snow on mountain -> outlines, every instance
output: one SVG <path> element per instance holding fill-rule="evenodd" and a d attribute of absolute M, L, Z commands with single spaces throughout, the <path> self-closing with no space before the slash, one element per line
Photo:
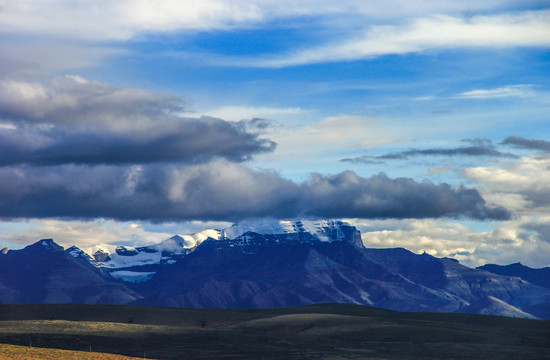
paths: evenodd
<path fill-rule="evenodd" d="M 194 234 L 184 235 L 176 235 L 158 244 L 146 247 L 147 249 L 165 252 L 169 252 L 175 254 L 186 254 L 191 249 L 193 249 L 209 238 L 216 240 L 220 240 L 221 236 L 221 231 L 213 229 L 209 229 Z"/>
<path fill-rule="evenodd" d="M 139 267 L 148 266 L 155 266 L 173 263 L 183 256 L 195 250 L 200 244 L 208 239 L 225 241 L 235 239 L 249 232 L 265 235 L 274 235 L 297 240 L 309 240 L 313 239 L 321 242 L 340 241 L 347 239 L 353 239 L 361 244 L 360 235 L 354 234 L 355 228 L 341 221 L 329 220 L 301 220 L 253 220 L 238 223 L 222 230 L 210 229 L 193 234 L 176 235 L 157 244 L 143 247 L 116 246 L 108 244 L 102 244 L 90 249 L 96 261 L 95 265 L 112 271 L 124 269 L 129 272 L 131 267 L 134 272 L 142 271 Z M 127 279 L 128 275 L 120 278 Z"/>
<path fill-rule="evenodd" d="M 75 257 L 87 257 L 91 264 L 106 271 L 115 279 L 127 282 L 138 283 L 150 280 L 153 275 L 157 272 L 160 266 L 172 264 L 185 255 L 192 251 L 205 240 L 210 239 L 219 240 L 221 232 L 218 230 L 210 229 L 193 234 L 185 235 L 176 235 L 157 244 L 143 247 L 118 246 L 110 244 L 100 244 L 86 250 L 93 255 L 93 258 L 78 248 L 71 248 L 70 254 Z"/>
<path fill-rule="evenodd" d="M 303 219 L 293 220 L 273 220 L 265 219 L 263 220 L 252 220 L 235 224 L 222 230 L 222 239 L 234 239 L 248 232 L 252 232 L 264 235 L 274 235 L 291 234 L 308 233 L 318 240 L 324 242 L 339 240 L 343 240 L 346 236 L 342 230 L 342 226 L 349 226 L 348 224 L 340 221 L 330 220 L 307 220 Z"/>
<path fill-rule="evenodd" d="M 109 255 L 110 259 L 103 262 L 99 262 L 99 266 L 114 269 L 124 268 L 155 264 L 160 264 L 162 257 L 162 253 L 157 251 L 155 252 L 139 251 L 133 248 L 120 246 L 116 248 L 116 252 Z"/>

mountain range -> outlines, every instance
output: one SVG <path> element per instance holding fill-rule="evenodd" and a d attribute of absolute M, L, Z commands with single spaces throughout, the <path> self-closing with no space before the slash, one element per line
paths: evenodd
<path fill-rule="evenodd" d="M 385 249 L 364 248 L 359 230 L 345 222 L 328 220 L 302 220 L 284 221 L 246 221 L 221 230 L 207 230 L 191 235 L 178 235 L 154 245 L 136 248 L 120 246 L 111 251 L 102 248 L 90 255 L 76 247 L 63 248 L 50 239 L 41 240 L 20 250 L 4 250 L 0 252 L 0 303 L 51 303 L 124 304 L 173 307 L 218 308 L 259 308 L 282 307 L 323 303 L 342 303 L 361 304 L 403 311 L 475 313 L 529 318 L 550 319 L 550 285 L 547 280 L 550 268 L 534 269 L 518 264 L 506 266 L 488 265 L 477 268 L 469 268 L 450 258 L 437 258 L 428 254 L 417 254 L 401 248 Z"/>

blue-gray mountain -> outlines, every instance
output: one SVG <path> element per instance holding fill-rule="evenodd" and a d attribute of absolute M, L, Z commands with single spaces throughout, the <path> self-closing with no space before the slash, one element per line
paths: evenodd
<path fill-rule="evenodd" d="M 363 304 L 404 311 L 461 312 L 550 319 L 550 289 L 543 283 L 528 280 L 528 272 L 497 274 L 493 269 L 469 268 L 452 259 L 415 254 L 405 249 L 368 249 L 363 246 L 359 231 L 354 227 L 339 221 L 301 221 L 242 222 L 224 230 L 208 230 L 194 235 L 176 236 L 153 246 L 137 248 L 119 247 L 112 252 L 101 250 L 90 256 L 76 247 L 65 250 L 51 240 L 42 240 L 21 250 L 3 251 L 0 255 L 0 303 L 108 303 L 182 307 L 218 307 L 259 308 L 289 306 L 331 302 Z"/>
<path fill-rule="evenodd" d="M 504 266 L 493 264 L 488 264 L 477 268 L 497 274 L 507 276 L 514 276 L 530 282 L 530 283 L 548 288 L 550 288 L 550 267 L 547 267 L 539 269 L 534 269 L 521 264 L 520 262 Z M 550 302 L 541 303 L 526 307 L 525 310 L 534 315 L 542 319 L 550 319 Z"/>

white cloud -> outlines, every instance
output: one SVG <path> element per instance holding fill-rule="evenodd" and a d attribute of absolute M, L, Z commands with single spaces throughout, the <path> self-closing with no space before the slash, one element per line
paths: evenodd
<path fill-rule="evenodd" d="M 511 85 L 513 86 L 502 87 L 491 89 L 478 89 L 465 92 L 461 93 L 456 96 L 457 98 L 474 99 L 488 99 L 497 98 L 520 97 L 526 97 L 534 95 L 532 89 L 533 85 Z"/>
<path fill-rule="evenodd" d="M 3 230 L 0 230 L 0 236 L 3 241 L 7 241 L 14 244 L 28 245 L 44 238 L 52 238 L 59 244 L 66 248 L 75 245 L 85 250 L 102 243 L 126 243 L 132 246 L 141 246 L 159 242 L 175 235 L 162 232 L 148 232 L 140 224 L 134 223 L 122 223 L 111 220 L 83 221 L 45 220 L 40 220 L 28 220 L 32 225 L 28 229 L 22 230 L 18 228 L 10 230 L 10 224 L 4 224 Z"/>
<path fill-rule="evenodd" d="M 265 167 L 267 162 L 272 167 L 286 170 L 285 176 L 296 176 L 296 180 L 304 180 L 303 176 L 311 172 L 325 171 L 332 173 L 346 170 L 349 165 L 338 161 L 344 157 L 349 156 L 350 151 L 358 151 L 362 149 L 395 142 L 405 137 L 406 130 L 397 133 L 388 120 L 363 116 L 345 115 L 324 118 L 306 121 L 286 122 L 284 126 L 277 126 L 266 129 L 265 136 L 277 143 L 276 151 L 257 156 L 255 161 L 259 167 Z"/>
<path fill-rule="evenodd" d="M 266 118 L 273 119 L 273 117 L 283 117 L 287 115 L 300 115 L 307 111 L 300 108 L 284 108 L 262 107 L 232 106 L 225 106 L 223 107 L 205 112 L 204 115 L 220 118 L 231 121 L 236 121 L 245 119 L 260 118 Z"/>
<path fill-rule="evenodd" d="M 345 115 L 338 116 L 328 117 L 323 119 L 319 122 L 306 127 L 304 130 L 310 140 L 316 140 L 321 144 L 332 144 L 349 148 L 359 148 L 372 147 L 391 143 L 395 141 L 394 135 L 391 135 L 390 129 L 384 129 L 383 120 L 361 116 Z"/>
<path fill-rule="evenodd" d="M 473 180 L 479 184 L 479 189 L 487 201 L 512 210 L 519 214 L 544 214 L 550 211 L 550 157 L 528 156 L 508 163 L 501 167 L 497 166 L 489 167 L 472 167 L 464 169 L 463 174 L 469 179 Z"/>
<path fill-rule="evenodd" d="M 76 220 L 42 219 L 29 219 L 24 222 L 13 221 L 9 222 L 1 222 L 0 239 L 0 247 L 6 246 L 15 249 L 23 247 L 45 238 L 53 238 L 55 242 L 66 248 L 74 245 L 91 255 L 100 248 L 114 252 L 115 245 L 121 245 L 137 247 L 155 244 L 175 235 L 192 234 L 207 229 L 220 229 L 230 226 L 232 223 L 224 222 L 192 221 L 177 223 L 165 223 L 158 225 L 147 224 L 136 222 L 119 222 L 112 220 L 80 221 Z"/>
<path fill-rule="evenodd" d="M 485 11 L 517 6 L 517 2 L 512 0 L 503 1 L 491 0 L 481 2 L 472 0 L 459 1 L 419 0 L 390 0 L 385 2 L 357 0 L 342 0 L 337 3 L 327 0 L 293 1 L 285 0 L 203 0 L 199 2 L 191 0 L 166 0 L 162 1 L 132 0 L 113 1 L 109 0 L 84 1 L 72 0 L 20 0 L 16 2 L 8 0 L 0 0 L 0 32 L 52 36 L 61 38 L 93 40 L 125 40 L 142 32 L 168 32 L 180 30 L 200 30 L 229 29 L 237 27 L 246 27 L 279 19 L 307 16 L 315 17 L 322 16 L 330 17 L 358 15 L 374 19 L 402 19 L 406 17 L 437 13 L 441 14 L 450 13 Z M 527 1 L 524 6 L 544 4 L 544 1 Z"/>
<path fill-rule="evenodd" d="M 480 231 L 466 225 L 442 220 L 360 220 L 354 219 L 349 221 L 357 226 L 362 232 L 363 241 L 366 247 L 377 248 L 384 248 L 403 247 L 416 253 L 426 252 L 434 256 L 455 258 L 467 266 L 478 266 L 489 263 L 504 264 L 519 262 L 534 267 L 550 266 L 550 242 L 544 239 L 545 226 L 550 222 L 550 217 L 546 216 L 534 219 L 530 217 L 523 217 L 493 225 L 493 230 Z"/>
<path fill-rule="evenodd" d="M 327 0 L 294 1 L 286 0 L 180 0 L 150 1 L 146 0 L 96 1 L 62 0 L 22 0 L 18 1 L 0 0 L 1 63 L 0 76 L 36 77 L 95 66 L 109 58 L 131 53 L 126 49 L 116 48 L 120 43 L 152 34 L 181 32 L 183 36 L 201 31 L 229 31 L 235 29 L 269 28 L 274 21 L 283 26 L 310 28 L 311 21 L 317 22 L 324 34 L 347 34 L 345 39 L 328 37 L 324 45 L 314 45 L 309 49 L 292 49 L 290 53 L 258 58 L 228 58 L 214 54 L 191 54 L 192 58 L 223 65 L 269 67 L 279 67 L 335 61 L 347 61 L 389 54 L 402 54 L 434 48 L 481 46 L 486 47 L 549 46 L 549 10 L 479 16 L 474 14 L 507 11 L 511 8 L 534 7 L 546 4 L 541 0 L 524 1 L 520 7 L 514 0 L 465 1 L 405 0 L 374 1 L 342 0 L 337 3 Z M 351 35 L 361 33 L 358 23 L 365 27 L 361 36 Z"/>
<path fill-rule="evenodd" d="M 488 203 L 507 208 L 515 214 L 512 220 L 501 223 L 494 231 L 470 234 L 464 238 L 475 244 L 475 249 L 469 256 L 478 264 L 492 262 L 503 264 L 520 261 L 528 266 L 550 266 L 550 215 L 550 156 L 527 156 L 489 167 L 472 167 L 464 169 L 463 173 L 466 178 L 477 183 L 476 187 Z"/>
<path fill-rule="evenodd" d="M 291 54 L 273 58 L 254 59 L 244 62 L 248 65 L 263 67 L 282 67 L 327 62 L 356 60 L 391 54 L 402 54 L 419 52 L 430 49 L 438 49 L 472 47 L 484 47 L 493 48 L 530 46 L 535 47 L 550 47 L 550 10 L 541 10 L 519 13 L 482 16 L 476 16 L 469 18 L 438 15 L 416 19 L 404 25 L 393 25 L 373 26 L 367 29 L 363 36 L 346 41 L 339 41 L 335 43 L 301 51 L 295 51 Z"/>

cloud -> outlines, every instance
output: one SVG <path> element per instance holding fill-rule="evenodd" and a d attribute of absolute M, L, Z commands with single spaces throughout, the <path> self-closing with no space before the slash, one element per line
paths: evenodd
<path fill-rule="evenodd" d="M 349 40 L 340 40 L 334 43 L 300 51 L 294 51 L 290 54 L 277 57 L 269 57 L 244 61 L 245 65 L 263 67 L 281 67 L 340 61 L 350 61 L 376 57 L 385 55 L 415 53 L 431 49 L 470 48 L 550 47 L 550 10 L 538 10 L 507 14 L 501 14 L 467 17 L 455 17 L 447 15 L 434 15 L 429 17 L 417 18 L 404 25 L 376 25 L 368 28 L 362 36 Z M 478 96 L 484 95 L 477 92 Z"/>
<path fill-rule="evenodd" d="M 330 176 L 314 174 L 310 180 L 302 185 L 309 194 L 307 205 L 313 208 L 314 215 L 325 217 L 395 218 L 458 217 L 462 216 L 480 219 L 490 218 L 495 219 L 506 219 L 511 215 L 502 208 L 488 208 L 484 201 L 476 190 L 462 187 L 455 189 L 446 184 L 435 185 L 429 182 L 418 183 L 409 178 L 401 178 L 391 179 L 382 174 L 363 179 L 351 171 L 347 171 L 336 175 Z"/>
<path fill-rule="evenodd" d="M 454 97 L 457 98 L 472 99 L 493 99 L 498 98 L 519 97 L 523 97 L 532 96 L 534 92 L 530 89 L 534 86 L 532 85 L 514 85 L 510 86 L 491 89 L 481 89 L 473 90 L 461 93 Z"/>
<path fill-rule="evenodd" d="M 550 142 L 545 140 L 533 139 L 527 139 L 522 137 L 516 136 L 509 136 L 500 143 L 506 145 L 512 146 L 518 148 L 532 150 L 536 150 L 541 151 L 546 153 L 550 151 Z"/>
<path fill-rule="evenodd" d="M 277 143 L 277 150 L 256 158 L 258 166 L 265 166 L 261 161 L 269 161 L 275 168 L 289 170 L 295 174 L 306 174 L 314 171 L 327 172 L 343 171 L 346 167 L 334 162 L 350 152 L 350 148 L 361 149 L 402 141 L 411 135 L 411 131 L 419 130 L 417 128 L 395 128 L 395 123 L 383 118 L 374 118 L 365 116 L 343 115 L 326 117 L 319 119 L 314 116 L 307 117 L 305 113 L 296 120 L 288 121 L 274 121 L 273 125 L 260 133 Z M 321 170 L 320 166 L 327 166 Z"/>
<path fill-rule="evenodd" d="M 266 217 L 285 218 L 301 216 L 320 217 L 397 218 L 464 217 L 480 219 L 504 219 L 510 216 L 503 208 L 489 208 L 476 190 L 461 187 L 454 189 L 445 184 L 437 185 L 427 182 L 419 183 L 407 178 L 391 179 L 382 174 L 368 178 L 363 178 L 350 171 L 328 176 L 314 173 L 308 181 L 298 183 L 282 178 L 277 172 L 254 170 L 239 164 L 219 160 L 204 164 L 189 166 L 83 166 L 67 165 L 43 168 L 20 166 L 0 168 L 0 218 L 109 218 L 121 220 L 181 221 L 186 220 L 217 220 L 232 221 L 250 217 Z"/>
<path fill-rule="evenodd" d="M 364 155 L 363 156 L 348 158 L 343 158 L 339 160 L 342 162 L 346 162 L 354 164 L 374 165 L 378 165 L 385 164 L 385 161 L 377 160 L 373 159 L 377 157 L 373 157 Z"/>
<path fill-rule="evenodd" d="M 434 256 L 455 258 L 467 266 L 478 266 L 489 263 L 508 264 L 520 261 L 528 266 L 537 267 L 549 266 L 550 243 L 544 239 L 548 233 L 548 223 L 550 219 L 547 215 L 536 219 L 528 217 L 522 217 L 494 224 L 495 228 L 478 230 L 479 224 L 468 222 L 467 225 L 455 222 L 430 219 L 404 219 L 370 220 L 352 219 L 348 220 L 360 229 L 365 246 L 373 248 L 385 248 L 402 247 L 417 253 L 426 252 Z"/>
<path fill-rule="evenodd" d="M 467 178 L 476 182 L 481 186 L 476 187 L 483 193 L 485 199 L 492 203 L 512 209 L 516 213 L 526 215 L 539 215 L 546 214 L 550 209 L 550 159 L 537 156 L 527 156 L 519 159 L 502 167 L 495 166 L 491 167 L 472 167 L 464 169 L 463 173 Z"/>
<path fill-rule="evenodd" d="M 472 144 L 470 146 L 466 146 L 451 148 L 439 148 L 417 149 L 412 149 L 375 156 L 364 155 L 359 157 L 342 159 L 339 161 L 359 164 L 375 164 L 380 163 L 386 160 L 405 160 L 410 157 L 423 156 L 456 156 L 479 157 L 491 157 L 514 158 L 518 158 L 514 154 L 502 152 L 496 149 L 490 140 L 478 139 L 471 140 L 463 140 Z"/>
<path fill-rule="evenodd" d="M 88 68 L 100 65 L 106 61 L 116 57 L 130 54 L 129 50 L 111 44 L 105 45 L 79 43 L 72 41 L 62 41 L 58 39 L 28 38 L 0 36 L 0 61 L 2 65 L 0 69 L 0 78 L 10 78 L 27 79 L 46 78 L 58 73 L 72 72 L 77 69 Z"/>
<path fill-rule="evenodd" d="M 516 0 L 488 1 L 391 0 L 381 3 L 370 1 L 344 0 L 335 5 L 329 0 L 316 0 L 297 3 L 289 0 L 205 0 L 198 2 L 189 0 L 153 2 L 144 0 L 133 0 L 84 2 L 75 0 L 21 0 L 16 2 L 0 0 L 0 49 L 2 47 L 0 76 L 44 76 L 96 66 L 109 58 L 133 54 L 123 43 L 146 40 L 158 35 L 180 35 L 188 39 L 199 32 L 266 29 L 275 27 L 286 29 L 300 27 L 303 33 L 310 33 L 314 39 L 326 38 L 326 43 L 308 48 L 294 48 L 285 54 L 255 58 L 227 58 L 222 55 L 191 53 L 192 58 L 222 65 L 269 67 L 279 67 L 336 61 L 347 61 L 392 54 L 403 54 L 436 48 L 485 47 L 548 46 L 548 13 L 544 10 L 509 13 L 510 9 L 543 8 L 548 4 L 542 0 L 535 0 L 518 4 Z M 348 34 L 344 39 L 333 34 Z M 482 17 L 475 14 L 493 14 Z M 363 30 L 358 30 L 359 23 Z"/>
<path fill-rule="evenodd" d="M 370 118 L 362 116 L 342 115 L 324 118 L 319 122 L 305 127 L 304 132 L 299 134 L 300 137 L 306 136 L 311 139 L 315 139 L 320 142 L 320 145 L 326 147 L 326 144 L 336 144 L 347 147 L 368 147 L 390 143 L 395 141 L 394 135 L 390 135 L 391 129 L 385 124 L 383 119 Z"/>
<path fill-rule="evenodd" d="M 46 3 L 39 0 L 21 0 L 16 2 L 8 1 L 0 1 L 0 32 L 47 36 L 68 39 L 80 39 L 90 41 L 126 40 L 142 33 L 150 33 L 183 31 L 226 30 L 234 28 L 243 28 L 282 19 L 326 17 L 333 18 L 340 16 L 361 15 L 368 18 L 381 19 L 401 19 L 407 16 L 417 16 L 429 13 L 452 13 L 483 11 L 515 5 L 515 1 L 487 1 L 481 2 L 472 0 L 457 2 L 450 1 L 422 0 L 416 1 L 392 0 L 382 3 L 368 1 L 342 0 L 335 7 L 333 1 L 323 0 L 300 2 L 285 0 L 204 0 L 200 2 L 187 0 L 154 2 L 142 0 L 127 0 L 119 1 L 99 0 L 92 2 L 64 0 L 53 0 Z M 535 5 L 543 1 L 534 1 Z"/>
<path fill-rule="evenodd" d="M 507 153 L 503 153 L 497 150 L 485 147 L 477 146 L 468 146 L 464 147 L 452 148 L 412 149 L 397 153 L 392 153 L 379 156 L 376 158 L 385 160 L 394 159 L 406 159 L 413 156 L 473 156 L 477 157 L 480 156 L 503 157 L 515 157 L 515 155 Z"/>
<path fill-rule="evenodd" d="M 9 230 L 10 223 L 3 224 L 3 228 L 0 232 L 0 237 L 5 241 L 15 244 L 25 245 L 44 238 L 53 238 L 59 244 L 67 248 L 71 246 L 76 245 L 82 249 L 90 248 L 102 243 L 126 244 L 132 246 L 144 246 L 160 242 L 174 235 L 166 232 L 154 232 L 145 230 L 141 224 L 133 223 L 121 223 L 111 220 L 81 221 L 75 220 L 69 221 L 65 221 L 53 219 L 31 219 L 28 225 L 33 225 L 26 229 Z"/>
<path fill-rule="evenodd" d="M 205 115 L 224 119 L 234 121 L 245 119 L 260 118 L 271 118 L 275 116 L 297 115 L 301 114 L 305 111 L 300 108 L 282 108 L 260 107 L 230 106 L 225 106 L 220 108 L 205 112 Z"/>
<path fill-rule="evenodd" d="M 89 80 L 79 76 L 71 75 L 55 78 L 48 84 L 34 82 L 7 80 L 0 82 L 0 118 L 16 121 L 39 123 L 61 124 L 74 127 L 85 126 L 101 127 L 119 131 L 130 131 L 147 127 L 152 128 L 158 120 L 182 111 L 185 107 L 185 103 L 178 97 L 155 93 L 140 89 L 114 87 L 110 85 Z"/>
<path fill-rule="evenodd" d="M 271 141 L 259 138 L 254 134 L 248 133 L 239 125 L 212 118 L 182 119 L 165 127 L 162 131 L 157 128 L 154 134 L 142 133 L 122 134 L 96 130 L 71 130 L 55 128 L 43 128 L 39 126 L 21 126 L 16 129 L 0 128 L 0 166 L 23 164 L 41 165 L 78 164 L 134 164 L 164 162 L 194 163 L 207 161 L 218 156 L 233 161 L 244 161 L 256 154 L 273 151 L 275 144 Z"/>
<path fill-rule="evenodd" d="M 272 141 L 259 138 L 257 132 L 259 126 L 266 127 L 266 123 L 258 120 L 246 123 L 237 123 L 206 117 L 196 119 L 179 117 L 173 114 L 182 109 L 181 99 L 138 89 L 117 88 L 75 76 L 54 79 L 48 86 L 37 83 L 14 81 L 0 82 L 0 123 L 3 119 L 5 126 L 0 126 L 0 166 L 23 164 L 43 165 L 76 164 L 132 164 L 162 162 L 179 162 L 190 163 L 203 162 L 219 156 L 232 161 L 244 161 L 256 154 L 272 151 L 276 145 Z"/>

